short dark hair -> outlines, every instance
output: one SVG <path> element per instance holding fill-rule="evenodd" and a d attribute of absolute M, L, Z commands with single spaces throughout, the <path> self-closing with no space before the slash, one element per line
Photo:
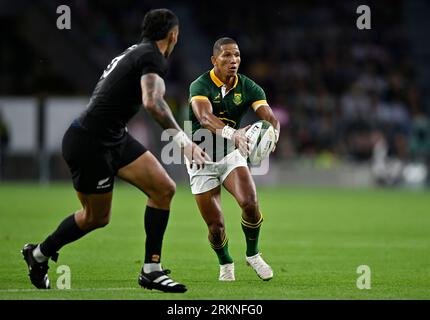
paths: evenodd
<path fill-rule="evenodd" d="M 214 56 L 218 55 L 221 50 L 221 46 L 227 44 L 237 44 L 237 42 L 233 39 L 228 37 L 224 37 L 219 39 L 214 43 L 213 48 L 213 54 Z"/>
<path fill-rule="evenodd" d="M 177 17 L 171 10 L 167 9 L 155 9 L 146 13 L 143 20 L 142 24 L 141 41 L 145 38 L 156 41 L 166 38 L 168 33 L 174 26 L 179 25 L 179 21 Z"/>

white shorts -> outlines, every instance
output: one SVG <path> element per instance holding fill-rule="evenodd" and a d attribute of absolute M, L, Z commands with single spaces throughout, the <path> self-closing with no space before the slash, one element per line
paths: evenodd
<path fill-rule="evenodd" d="M 230 173 L 233 170 L 238 167 L 247 167 L 247 162 L 246 158 L 241 155 L 238 149 L 237 149 L 227 155 L 222 159 L 218 162 L 213 162 L 205 164 L 205 168 L 197 169 L 195 165 L 190 170 L 189 161 L 186 159 L 187 170 L 190 177 L 190 182 L 192 194 L 200 194 L 208 191 L 215 188 L 223 183 L 223 182 Z"/>

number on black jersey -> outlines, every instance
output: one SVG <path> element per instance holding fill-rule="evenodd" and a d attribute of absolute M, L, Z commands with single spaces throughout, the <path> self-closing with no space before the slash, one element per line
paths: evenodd
<path fill-rule="evenodd" d="M 124 53 L 112 59 L 111 63 L 107 66 L 102 75 L 101 78 L 102 79 L 106 78 L 115 68 L 120 60 L 130 51 L 136 47 L 137 47 L 137 44 L 136 44 L 126 49 Z"/>

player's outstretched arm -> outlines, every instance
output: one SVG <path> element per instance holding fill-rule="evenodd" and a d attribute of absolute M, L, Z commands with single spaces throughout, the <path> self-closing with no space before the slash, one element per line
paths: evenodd
<path fill-rule="evenodd" d="M 168 105 L 164 99 L 165 91 L 165 85 L 164 81 L 158 74 L 154 73 L 149 73 L 141 76 L 142 101 L 144 107 L 156 121 L 160 124 L 163 129 L 174 129 L 181 130 L 172 113 Z"/>
<path fill-rule="evenodd" d="M 276 117 L 275 116 L 270 106 L 266 105 L 262 105 L 261 107 L 257 108 L 256 113 L 257 117 L 263 120 L 265 120 L 271 123 L 275 130 L 276 138 L 276 143 L 278 142 L 280 130 L 280 124 Z M 275 149 L 274 147 L 273 152 Z"/>
<path fill-rule="evenodd" d="M 180 147 L 184 149 L 184 153 L 191 163 L 195 162 L 198 167 L 203 166 L 206 160 L 209 160 L 209 156 L 198 146 L 190 140 L 177 123 L 168 105 L 164 99 L 165 89 L 165 84 L 163 79 L 156 73 L 149 73 L 141 76 L 142 102 L 144 107 L 156 121 L 160 124 L 163 129 L 176 129 L 178 133 L 174 134 L 173 139 Z"/>
<path fill-rule="evenodd" d="M 202 126 L 203 127 L 209 130 L 213 133 L 221 132 L 225 125 L 219 118 L 214 115 L 211 102 L 207 99 L 195 99 L 191 101 L 191 105 L 194 113 L 196 117 Z"/>
<path fill-rule="evenodd" d="M 246 131 L 250 126 L 237 130 L 225 125 L 219 118 L 214 115 L 211 103 L 208 99 L 195 99 L 191 101 L 192 109 L 198 120 L 203 127 L 211 131 L 212 133 L 219 134 L 226 139 L 233 140 L 236 146 L 243 155 L 248 154 L 249 152 L 249 139 L 245 135 Z"/>

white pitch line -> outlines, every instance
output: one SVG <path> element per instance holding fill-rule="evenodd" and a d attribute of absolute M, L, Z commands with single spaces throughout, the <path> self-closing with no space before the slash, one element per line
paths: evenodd
<path fill-rule="evenodd" d="M 131 288 L 123 287 L 121 288 L 88 288 L 68 289 L 55 289 L 51 290 L 31 289 L 0 289 L 0 293 L 4 293 L 23 292 L 45 292 L 62 291 L 66 291 L 64 292 L 71 291 L 119 291 L 138 290 L 142 290 L 142 292 L 144 292 L 141 288 L 129 287 Z"/>

